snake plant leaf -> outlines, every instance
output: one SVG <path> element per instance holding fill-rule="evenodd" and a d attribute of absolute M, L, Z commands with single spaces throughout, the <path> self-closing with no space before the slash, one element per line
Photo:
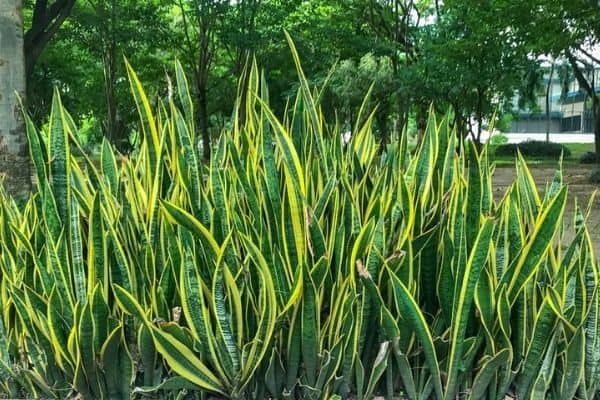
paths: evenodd
<path fill-rule="evenodd" d="M 226 201 L 226 195 L 224 186 L 220 171 L 222 163 L 219 156 L 219 154 L 225 150 L 222 150 L 215 153 L 211 160 L 210 171 L 208 183 L 214 206 L 214 211 L 212 227 L 216 242 L 221 244 L 229 231 L 228 222 L 229 206 Z"/>
<path fill-rule="evenodd" d="M 313 281 L 307 271 L 305 271 L 304 285 L 302 297 L 301 320 L 301 340 L 302 362 L 304 367 L 308 385 L 312 387 L 316 387 L 316 382 L 319 365 L 319 359 L 318 352 L 320 336 L 319 328 L 320 324 L 318 311 L 319 306 L 316 289 Z"/>
<path fill-rule="evenodd" d="M 497 371 L 502 365 L 510 361 L 511 356 L 510 349 L 504 348 L 494 355 L 485 361 L 479 370 L 473 381 L 472 387 L 469 398 L 475 400 L 484 399 L 489 389 L 489 385 Z"/>
<path fill-rule="evenodd" d="M 75 366 L 72 363 L 67 344 L 67 335 L 68 329 L 62 316 L 62 305 L 58 297 L 59 295 L 57 290 L 53 289 L 50 295 L 48 306 L 48 311 L 47 315 L 48 321 L 48 330 L 52 345 L 56 355 L 57 353 L 56 361 L 63 370 L 71 369 Z M 29 332 L 32 334 L 33 330 Z"/>
<path fill-rule="evenodd" d="M 469 314 L 473 302 L 475 291 L 475 287 L 486 262 L 488 257 L 493 227 L 493 219 L 487 219 L 481 228 L 474 243 L 466 265 L 458 293 L 454 310 L 452 325 L 451 347 L 448 364 L 448 380 L 446 388 L 446 398 L 450 399 L 454 397 L 458 380 L 459 368 L 460 361 L 463 355 L 463 346 Z"/>
<path fill-rule="evenodd" d="M 212 233 L 199 221 L 194 216 L 178 206 L 168 202 L 164 201 L 161 204 L 168 215 L 178 224 L 184 227 L 197 237 L 201 239 L 205 245 L 205 250 L 210 252 L 209 253 L 206 258 L 216 260 L 220 250 L 220 247 Z"/>
<path fill-rule="evenodd" d="M 264 262 L 258 264 L 258 271 L 260 278 L 260 284 L 259 303 L 260 315 L 257 326 L 256 334 L 251 342 L 242 366 L 242 386 L 246 385 L 263 361 L 268 351 L 276 327 L 277 303 L 274 284 L 269 272 L 269 268 Z"/>
<path fill-rule="evenodd" d="M 535 183 L 534 179 L 529 169 L 525 160 L 520 152 L 518 152 L 516 163 L 517 175 L 517 184 L 523 207 L 529 212 L 529 216 L 533 221 L 537 217 L 541 201 Z"/>
<path fill-rule="evenodd" d="M 434 173 L 435 160 L 437 159 L 438 149 L 438 130 L 435 116 L 432 111 L 429 116 L 423 142 L 419 149 L 416 160 L 414 164 L 414 174 L 415 178 L 414 183 L 419 195 L 420 203 L 424 206 L 428 203 L 431 190 Z"/>
<path fill-rule="evenodd" d="M 47 149 L 41 136 L 39 131 L 35 127 L 34 123 L 29 116 L 25 113 L 25 121 L 27 140 L 29 147 L 29 151 L 36 173 L 36 180 L 39 186 L 48 184 L 48 176 L 47 161 L 48 163 Z"/>
<path fill-rule="evenodd" d="M 516 386 L 517 394 L 519 398 L 525 398 L 529 393 L 533 384 L 533 381 L 542 363 L 546 349 L 551 339 L 553 330 L 556 325 L 557 317 L 550 304 L 549 298 L 545 297 L 538 313 L 535 318 L 535 324 L 533 333 L 529 344 L 520 376 Z"/>
<path fill-rule="evenodd" d="M 81 303 L 84 301 L 86 294 L 86 284 L 84 259 L 83 254 L 82 233 L 80 219 L 79 204 L 77 200 L 73 198 L 71 202 L 70 227 L 70 243 L 72 262 L 72 272 L 74 285 L 75 299 Z"/>
<path fill-rule="evenodd" d="M 127 60 L 125 59 L 126 68 L 129 79 L 131 91 L 142 123 L 141 127 L 148 147 L 150 166 L 150 171 L 154 174 L 157 169 L 161 151 L 161 140 L 153 112 L 146 94 L 142 85 L 137 75 Z"/>
<path fill-rule="evenodd" d="M 395 300 L 401 315 L 410 325 L 414 333 L 423 347 L 426 364 L 432 376 L 436 397 L 440 400 L 444 399 L 442 388 L 441 377 L 438 358 L 433 342 L 433 338 L 422 313 L 410 292 L 406 287 L 394 273 L 389 271 L 390 277 L 393 283 Z"/>
<path fill-rule="evenodd" d="M 283 379 L 285 374 L 283 368 L 280 358 L 276 350 L 273 346 L 271 353 L 271 357 L 270 357 L 267 370 L 265 374 L 265 385 L 272 396 L 275 398 L 279 397 L 284 391 L 284 386 Z"/>
<path fill-rule="evenodd" d="M 93 288 L 96 282 L 101 282 L 103 287 L 107 290 L 109 286 L 108 278 L 109 279 L 107 259 L 107 250 L 105 232 L 100 200 L 100 195 L 96 195 L 93 201 L 90 213 L 88 237 L 88 251 L 87 255 L 88 275 L 88 288 Z"/>
<path fill-rule="evenodd" d="M 115 296 L 121 308 L 128 313 L 136 316 L 142 320 L 144 324 L 150 331 L 158 352 L 164 357 L 166 362 L 180 375 L 191 382 L 204 389 L 219 394 L 225 394 L 225 389 L 221 382 L 210 370 L 204 363 L 193 354 L 192 350 L 188 348 L 179 340 L 155 327 L 146 319 L 145 314 L 135 299 L 129 293 L 115 284 L 113 288 Z"/>
<path fill-rule="evenodd" d="M 198 386 L 192 383 L 186 379 L 179 376 L 176 376 L 165 379 L 164 381 L 157 385 L 149 387 L 150 386 L 138 386 L 133 389 L 133 393 L 138 394 L 153 394 L 160 391 L 169 391 L 192 390 L 199 390 Z"/>
<path fill-rule="evenodd" d="M 51 266 L 51 270 L 54 280 L 55 288 L 59 293 L 61 301 L 67 303 L 63 311 L 65 314 L 65 318 L 70 321 L 72 318 L 72 312 L 75 303 L 71 277 L 70 274 L 70 266 L 65 253 L 65 246 L 64 242 L 63 231 L 56 241 L 49 235 L 47 236 L 48 243 L 46 250 L 46 257 L 47 263 Z"/>
<path fill-rule="evenodd" d="M 142 368 L 147 371 L 155 371 L 159 358 L 150 329 L 146 324 L 141 323 L 137 331 L 136 345 L 139 352 L 141 364 Z M 143 374 L 143 382 L 144 386 L 154 386 L 158 384 L 158 379 L 161 377 L 157 377 L 155 373 Z"/>
<path fill-rule="evenodd" d="M 174 371 L 184 378 L 201 388 L 216 394 L 223 395 L 226 393 L 226 389 L 221 382 L 202 361 L 195 356 L 192 351 L 175 338 L 163 332 L 154 326 L 150 326 L 155 345 L 158 351 L 164 358 Z"/>
<path fill-rule="evenodd" d="M 323 131 L 320 118 L 319 119 L 317 108 L 312 95 L 306 78 L 302 69 L 300 59 L 294 43 L 290 35 L 286 30 L 284 33 L 288 42 L 296 68 L 299 79 L 302 92 L 302 98 L 306 104 L 312 128 L 313 137 L 317 145 L 317 152 L 324 165 L 324 171 L 327 171 L 327 160 L 325 147 L 323 139 Z"/>
<path fill-rule="evenodd" d="M 517 199 L 518 195 L 517 190 L 513 188 L 509 196 L 509 203 L 507 207 L 507 217 L 506 235 L 509 246 L 509 256 L 508 265 L 518 258 L 523 248 L 525 237 L 523 226 L 523 222 L 519 217 L 519 204 Z M 507 271 L 505 270 L 505 277 Z"/>
<path fill-rule="evenodd" d="M 296 307 L 292 316 L 288 331 L 286 347 L 287 360 L 286 364 L 287 366 L 286 373 L 285 392 L 292 396 L 296 389 L 299 378 L 298 374 L 300 367 L 302 354 L 301 345 L 302 338 L 301 323 L 301 315 L 300 308 Z"/>
<path fill-rule="evenodd" d="M 186 183 L 187 189 L 189 193 L 192 206 L 195 214 L 199 214 L 201 209 L 202 201 L 201 175 L 200 170 L 200 163 L 196 151 L 194 147 L 194 143 L 190 129 L 186 120 L 184 120 L 179 110 L 173 107 L 173 112 L 175 120 L 175 128 L 177 132 L 178 141 L 183 150 L 184 157 L 179 157 L 184 167 L 182 174 L 182 182 Z"/>
<path fill-rule="evenodd" d="M 368 399 L 372 397 L 377 385 L 379 382 L 383 374 L 388 367 L 388 361 L 390 353 L 390 341 L 386 341 L 381 343 L 376 357 L 373 363 L 373 365 L 365 393 L 364 398 Z"/>
<path fill-rule="evenodd" d="M 194 125 L 195 120 L 194 115 L 194 107 L 191 95 L 187 78 L 184 70 L 179 60 L 175 60 L 175 69 L 177 89 L 180 101 L 181 102 L 189 132 L 195 132 Z"/>
<path fill-rule="evenodd" d="M 105 179 L 110 192 L 116 197 L 119 184 L 118 172 L 118 168 L 116 160 L 115 155 L 106 137 L 102 142 L 101 153 L 101 162 L 102 170 L 101 168 L 102 175 Z"/>
<path fill-rule="evenodd" d="M 512 303 L 527 282 L 533 275 L 543 259 L 561 220 L 566 200 L 567 191 L 564 187 L 549 203 L 547 208 L 543 210 L 537 219 L 530 238 L 521 252 L 512 272 L 503 276 L 503 282 L 508 283 L 507 292 Z"/>
<path fill-rule="evenodd" d="M 560 398 L 575 398 L 578 389 L 582 383 L 584 377 L 585 365 L 584 361 L 585 357 L 585 331 L 580 326 L 573 336 L 566 350 L 566 356 L 563 368 L 561 379 L 559 383 L 559 393 Z"/>
<path fill-rule="evenodd" d="M 137 318 L 142 321 L 146 320 L 146 314 L 140 305 L 134 297 L 127 291 L 123 288 L 115 284 L 116 285 L 112 285 L 113 293 L 117 302 L 119 306 L 124 312 Z"/>
<path fill-rule="evenodd" d="M 309 249 L 314 259 L 318 260 L 322 258 L 324 259 L 326 258 L 327 246 L 325 240 L 325 236 L 318 222 L 314 217 L 314 213 L 311 218 L 311 211 L 309 208 L 307 212 L 309 221 L 308 223 L 310 236 L 309 234 Z"/>
<path fill-rule="evenodd" d="M 557 330 L 552 335 L 541 366 L 532 386 L 530 394 L 530 398 L 543 398 L 547 397 L 555 367 L 557 354 L 556 349 L 559 331 Z"/>
<path fill-rule="evenodd" d="M 466 230 L 467 249 L 470 250 L 474 244 L 476 238 L 478 234 L 480 226 L 480 217 L 482 213 L 482 193 L 483 189 L 481 164 L 474 142 L 469 142 L 468 160 L 469 164 L 468 171 L 468 180 L 466 204 L 465 226 Z"/>
<path fill-rule="evenodd" d="M 217 337 L 218 346 L 216 347 L 224 367 L 224 371 L 230 380 L 239 373 L 240 367 L 240 355 L 232 327 L 231 321 L 232 317 L 230 311 L 226 305 L 225 293 L 224 272 L 228 267 L 222 261 L 218 262 L 213 275 L 211 291 L 211 308 L 215 317 L 215 333 Z"/>
<path fill-rule="evenodd" d="M 213 359 L 217 359 L 215 353 L 213 339 L 208 336 L 211 329 L 209 320 L 209 316 L 202 291 L 201 281 L 194 263 L 191 249 L 186 248 L 184 260 L 180 270 L 180 284 L 182 308 L 188 322 L 191 331 L 195 340 L 199 342 L 200 350 L 203 355 L 211 355 Z"/>
<path fill-rule="evenodd" d="M 97 368 L 94 338 L 97 335 L 94 315 L 92 309 L 92 303 L 88 302 L 83 306 L 76 332 L 76 340 L 79 356 L 81 357 L 80 362 L 83 372 L 85 376 L 86 385 L 94 398 L 102 398 L 106 396 L 106 390 L 104 386 L 104 382 L 100 382 L 98 378 L 98 368 Z"/>
<path fill-rule="evenodd" d="M 50 126 L 49 143 L 50 149 L 49 153 L 53 156 L 49 159 L 51 178 L 51 187 L 56 203 L 59 216 L 61 221 L 66 224 L 68 220 L 68 216 L 70 209 L 69 203 L 71 198 L 70 191 L 70 154 L 68 142 L 68 133 L 63 114 L 63 109 L 59 93 L 57 89 L 55 89 L 52 102 L 52 108 L 50 120 Z"/>

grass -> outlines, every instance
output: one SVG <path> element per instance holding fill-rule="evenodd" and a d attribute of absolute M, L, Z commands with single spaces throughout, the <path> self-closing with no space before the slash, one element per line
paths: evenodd
<path fill-rule="evenodd" d="M 563 143 L 571 152 L 571 156 L 562 160 L 566 164 L 579 164 L 579 161 L 583 154 L 594 151 L 594 143 Z M 514 156 L 495 156 L 494 151 L 496 146 L 491 145 L 490 148 L 491 159 L 498 165 L 514 164 Z M 550 157 L 539 156 L 541 157 L 526 157 L 527 161 L 532 164 L 542 165 L 547 164 L 555 164 L 556 160 Z"/>
<path fill-rule="evenodd" d="M 571 159 L 577 161 L 587 152 L 592 152 L 595 150 L 594 147 L 594 143 L 569 143 L 564 145 L 570 149 L 572 154 Z"/>

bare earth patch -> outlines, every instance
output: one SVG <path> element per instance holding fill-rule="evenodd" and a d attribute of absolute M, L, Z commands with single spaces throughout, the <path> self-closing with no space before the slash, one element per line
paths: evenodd
<path fill-rule="evenodd" d="M 600 189 L 600 185 L 590 184 L 587 179 L 591 171 L 589 167 L 583 166 L 573 166 L 567 165 L 563 167 L 563 175 L 565 183 L 569 186 L 569 195 L 567 205 L 565 212 L 566 221 L 565 232 L 565 239 L 567 242 L 571 240 L 574 234 L 573 229 L 573 218 L 576 198 L 579 204 L 584 210 L 593 192 Z M 504 194 L 515 178 L 515 171 L 514 167 L 501 165 L 496 167 L 493 178 L 494 190 L 495 197 L 498 199 Z M 588 227 L 593 244 L 596 259 L 600 259 L 600 192 L 596 195 L 588 223 Z M 531 165 L 529 166 L 541 196 L 543 194 L 546 184 L 552 181 L 556 168 L 546 165 Z"/>

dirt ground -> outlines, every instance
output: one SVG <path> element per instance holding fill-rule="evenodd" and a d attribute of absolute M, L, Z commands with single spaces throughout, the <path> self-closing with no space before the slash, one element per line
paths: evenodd
<path fill-rule="evenodd" d="M 586 180 L 590 172 L 589 167 L 581 166 L 577 165 L 573 166 L 565 165 L 563 169 L 564 182 L 569 186 L 569 195 L 565 215 L 566 226 L 565 235 L 565 239 L 568 244 L 573 235 L 573 230 L 572 225 L 575 202 L 575 198 L 582 207 L 586 206 L 593 192 L 599 190 L 596 195 L 588 224 L 589 231 L 594 245 L 596 259 L 600 260 L 600 185 L 595 185 L 591 184 Z M 493 178 L 494 191 L 497 199 L 502 196 L 515 179 L 515 170 L 513 166 L 497 166 Z M 542 195 L 546 184 L 552 180 L 555 172 L 555 168 L 550 166 L 539 165 L 530 165 L 530 170 L 538 187 L 541 196 Z"/>

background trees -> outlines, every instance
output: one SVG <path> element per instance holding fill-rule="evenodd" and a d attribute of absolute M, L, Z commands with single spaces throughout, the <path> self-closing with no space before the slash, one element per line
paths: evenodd
<path fill-rule="evenodd" d="M 600 2 L 589 0 L 576 0 L 567 2 L 547 0 L 536 0 L 531 2 L 520 4 L 520 2 L 509 3 L 504 6 L 504 18 L 503 23 L 513 29 L 533 55 L 546 55 L 555 58 L 562 57 L 566 60 L 580 87 L 584 92 L 590 105 L 595 136 L 596 153 L 600 155 L 600 98 L 598 94 L 598 79 L 596 69 L 600 68 L 600 61 L 593 53 L 593 49 L 600 45 Z M 516 21 L 510 25 L 509 19 Z"/>
<path fill-rule="evenodd" d="M 49 42 L 57 32 L 71 12 L 75 4 L 76 0 L 24 0 L 24 4 L 31 14 L 31 21 L 29 27 L 24 36 L 24 45 L 26 72 L 27 77 L 30 77 L 33 72 L 36 62 Z"/>

